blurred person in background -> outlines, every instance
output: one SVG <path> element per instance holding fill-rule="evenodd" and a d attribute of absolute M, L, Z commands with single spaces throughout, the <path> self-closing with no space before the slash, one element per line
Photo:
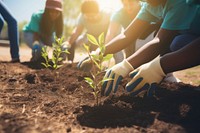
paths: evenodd
<path fill-rule="evenodd" d="M 63 33 L 63 17 L 62 0 L 46 0 L 45 9 L 32 14 L 32 16 L 30 22 L 23 27 L 24 37 L 25 42 L 32 50 L 32 56 L 31 61 L 36 62 L 34 61 L 39 61 L 42 59 L 41 52 L 42 47 L 46 45 L 47 46 L 52 46 L 52 44 L 55 40 L 54 39 L 55 36 L 59 38 L 62 37 Z"/>
<path fill-rule="evenodd" d="M 16 62 L 20 62 L 19 53 L 19 40 L 18 25 L 17 21 L 13 15 L 12 14 L 8 7 L 6 6 L 2 0 L 0 0 L 0 32 L 2 29 L 4 24 L 4 20 L 5 20 L 8 26 L 8 35 L 10 43 L 10 49 L 11 59 L 12 57 L 11 62 L 15 63 Z"/>
<path fill-rule="evenodd" d="M 137 39 L 149 26 L 150 22 L 157 22 L 163 20 L 160 28 L 155 38 L 144 45 L 138 50 L 128 58 L 108 69 L 104 77 L 105 79 L 110 78 L 114 80 L 105 81 L 103 85 L 103 94 L 108 95 L 117 91 L 120 81 L 125 77 L 131 72 L 133 72 L 131 77 L 133 78 L 135 74 L 140 75 L 140 69 L 139 67 L 146 63 L 147 63 L 156 58 L 156 65 L 158 65 L 159 61 L 157 57 L 158 55 L 162 56 L 166 54 L 171 52 L 170 50 L 170 46 L 174 38 L 178 35 L 190 29 L 191 28 L 191 24 L 197 12 L 197 6 L 189 5 L 186 1 L 180 0 L 173 1 L 171 0 L 147 0 L 139 12 L 136 17 L 131 23 L 125 31 L 110 41 L 106 45 L 106 49 L 105 54 L 110 54 L 115 53 L 126 47 L 133 41 Z M 144 74 L 148 75 L 149 80 L 153 82 L 148 84 L 148 81 L 146 85 L 144 78 L 142 76 L 138 79 L 136 83 L 132 82 L 127 84 L 127 90 L 131 95 L 136 95 L 143 91 L 148 91 L 152 83 L 158 83 L 161 81 L 155 81 L 158 75 L 151 75 L 151 72 L 147 72 Z M 89 60 L 80 61 L 80 68 L 88 64 Z M 145 66 L 144 70 L 149 68 Z M 134 70 L 134 69 L 137 69 L 136 74 Z M 140 84 L 137 88 L 134 87 Z M 163 77 L 167 77 L 164 74 Z"/>
<path fill-rule="evenodd" d="M 105 78 L 112 78 L 113 80 L 103 83 L 103 93 L 108 96 L 111 92 L 115 93 L 117 90 L 119 82 L 121 79 L 129 74 L 131 81 L 127 83 L 126 88 L 128 93 L 134 96 L 142 93 L 143 95 L 146 91 L 148 95 L 155 87 L 155 85 L 159 84 L 166 76 L 169 73 L 191 67 L 200 64 L 199 56 L 199 39 L 195 40 L 190 43 L 186 43 L 185 47 L 183 46 L 171 53 L 170 46 L 173 46 L 173 44 L 176 38 L 184 33 L 186 33 L 192 29 L 192 25 L 195 21 L 200 22 L 194 19 L 196 18 L 200 19 L 200 16 L 196 17 L 199 11 L 199 7 L 193 4 L 189 4 L 185 1 L 181 0 L 174 1 L 170 0 L 159 0 L 161 1 L 153 0 L 149 1 L 147 0 L 145 5 L 139 13 L 136 20 L 124 34 L 124 37 L 120 38 L 116 38 L 111 43 L 107 45 L 107 49 L 106 53 L 115 50 L 113 47 L 120 42 L 120 43 L 124 43 L 130 39 L 132 34 L 138 30 L 138 28 L 145 27 L 146 25 L 145 23 L 149 21 L 159 17 L 163 18 L 162 24 L 155 38 L 151 41 L 146 44 L 137 51 L 132 55 L 121 63 L 116 65 L 110 69 L 106 73 Z M 119 71 L 123 69 L 125 71 Z"/>
<path fill-rule="evenodd" d="M 87 39 L 87 34 L 91 34 L 92 35 L 96 38 L 102 33 L 104 33 L 105 36 L 110 22 L 110 12 L 103 10 L 101 10 L 97 1 L 95 0 L 84 0 L 81 6 L 81 14 L 79 15 L 77 24 L 73 32 L 68 41 L 69 44 L 71 48 L 69 50 L 70 54 L 68 56 L 68 60 L 69 62 L 73 62 L 74 61 L 75 49 L 77 45 L 81 45 L 84 43 L 89 43 Z M 90 45 L 90 50 L 92 51 L 96 49 L 98 47 L 94 45 Z"/>
<path fill-rule="evenodd" d="M 111 17 L 111 21 L 109 26 L 106 38 L 106 43 L 113 39 L 115 37 L 128 27 L 128 26 L 136 16 L 140 10 L 143 3 L 138 0 L 121 0 L 122 6 L 123 4 L 122 8 L 121 8 L 115 12 L 113 14 Z M 129 57 L 131 55 L 135 52 L 136 44 L 136 40 L 135 40 L 127 47 L 124 49 L 123 54 L 121 51 L 116 53 L 113 55 L 115 59 L 115 64 L 119 63 L 120 62 L 125 58 Z M 138 39 L 140 39 L 144 40 L 155 31 L 159 29 L 160 25 L 160 23 L 156 23 L 158 24 L 151 24 L 151 26 L 146 30 L 141 35 Z"/>

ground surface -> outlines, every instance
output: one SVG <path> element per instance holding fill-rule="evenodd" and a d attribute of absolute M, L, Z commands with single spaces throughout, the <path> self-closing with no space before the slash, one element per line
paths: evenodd
<path fill-rule="evenodd" d="M 64 133 L 69 132 L 78 133 L 82 132 L 86 133 L 103 132 L 107 133 L 148 132 L 155 133 L 160 132 L 164 132 L 182 133 L 186 132 L 191 133 L 196 133 L 200 132 L 200 93 L 198 83 L 200 69 L 198 67 L 175 73 L 184 83 L 163 83 L 157 88 L 155 97 L 148 98 L 134 97 L 128 96 L 123 89 L 128 79 L 124 79 L 116 95 L 108 97 L 102 97 L 101 105 L 96 107 L 94 97 L 90 94 L 91 90 L 85 82 L 84 77 L 88 75 L 76 69 L 76 64 L 70 65 L 66 63 L 64 66 L 57 70 L 41 69 L 41 65 L 29 63 L 27 57 L 22 57 L 22 62 L 13 64 L 8 62 L 9 58 L 8 54 L 2 55 L 5 51 L 9 52 L 8 48 L 0 47 L 0 120 L 0 133 Z M 25 56 L 27 51 L 23 52 L 21 48 L 21 55 Z M 2 48 L 4 52 L 1 52 Z M 31 56 L 27 54 L 29 58 Z M 192 83 L 190 85 L 186 83 Z"/>

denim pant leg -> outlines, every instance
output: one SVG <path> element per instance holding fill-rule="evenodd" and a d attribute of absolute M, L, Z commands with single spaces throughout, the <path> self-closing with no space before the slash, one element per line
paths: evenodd
<path fill-rule="evenodd" d="M 32 49 L 33 48 L 33 44 L 35 40 L 34 39 L 34 34 L 31 32 L 24 32 L 23 34 L 24 40 L 28 47 Z"/>
<path fill-rule="evenodd" d="M 25 43 L 26 43 L 28 47 L 32 49 L 32 56 L 38 56 L 36 57 L 40 58 L 41 54 L 42 47 L 45 45 L 41 42 L 43 41 L 37 40 L 37 42 L 34 38 L 34 33 L 32 32 L 24 32 L 23 34 Z M 37 49 L 37 53 L 35 53 L 35 49 Z"/>
<path fill-rule="evenodd" d="M 198 35 L 186 34 L 181 34 L 183 35 L 179 35 L 175 37 L 170 46 L 170 50 L 173 51 L 179 50 L 180 49 L 187 45 L 191 42 L 199 37 Z"/>
<path fill-rule="evenodd" d="M 8 34 L 10 42 L 10 49 L 11 57 L 14 58 L 19 58 L 19 42 L 18 27 L 16 19 L 15 19 L 5 4 L 1 1 L 0 4 L 0 13 L 4 19 L 7 23 L 8 27 Z"/>

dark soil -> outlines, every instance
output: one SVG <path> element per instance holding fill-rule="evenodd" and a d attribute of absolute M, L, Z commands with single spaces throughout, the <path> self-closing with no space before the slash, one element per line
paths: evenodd
<path fill-rule="evenodd" d="M 191 133 L 200 133 L 200 91 L 198 91 L 199 87 L 197 87 L 181 83 L 162 83 L 156 90 L 156 95 L 153 97 L 132 97 L 126 94 L 124 90 L 124 87 L 127 81 L 125 78 L 118 90 L 118 92 L 114 95 L 107 97 L 102 97 L 101 101 L 101 105 L 97 106 L 95 104 L 96 101 L 91 93 L 91 88 L 85 83 L 84 78 L 87 74 L 76 69 L 76 64 L 66 64 L 58 70 L 52 70 L 43 68 L 39 65 L 28 62 L 16 63 L 0 62 L 0 133 L 64 133 L 68 132 L 79 133 L 99 133 L 103 132 L 108 133 L 128 133 L 147 132 L 154 133 L 161 132 L 166 133 L 170 132 L 175 133 L 182 133 L 186 132 Z"/>

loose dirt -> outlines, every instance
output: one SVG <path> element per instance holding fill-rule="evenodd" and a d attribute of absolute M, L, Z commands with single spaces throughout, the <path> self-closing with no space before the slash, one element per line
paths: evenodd
<path fill-rule="evenodd" d="M 100 106 L 95 106 L 95 100 L 92 94 L 91 88 L 84 82 L 84 77 L 89 75 L 76 69 L 76 64 L 64 64 L 64 66 L 57 70 L 51 70 L 43 68 L 38 64 L 28 62 L 14 63 L 0 61 L 0 133 L 64 133 L 68 132 L 77 133 L 127 133 L 148 132 L 152 133 L 163 132 L 183 133 L 186 132 L 191 133 L 200 132 L 200 95 L 199 86 L 195 86 L 183 83 L 173 83 L 163 82 L 156 90 L 154 97 L 131 97 L 125 93 L 124 87 L 128 80 L 129 79 L 124 79 L 119 88 L 116 94 L 108 97 L 102 97 Z"/>

